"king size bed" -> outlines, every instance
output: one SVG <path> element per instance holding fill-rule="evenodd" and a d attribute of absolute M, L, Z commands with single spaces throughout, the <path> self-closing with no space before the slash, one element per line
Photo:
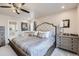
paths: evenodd
<path fill-rule="evenodd" d="M 45 39 L 41 39 L 36 37 L 28 37 L 23 39 L 22 37 L 19 39 L 13 39 L 12 42 L 22 49 L 24 51 L 30 55 L 33 56 L 41 56 L 45 55 L 48 49 L 53 45 L 55 41 L 54 38 Z M 21 40 L 21 38 L 22 38 L 22 39 Z"/>
<path fill-rule="evenodd" d="M 56 27 L 52 24 L 45 22 L 43 23 L 39 25 L 38 25 L 36 29 L 38 29 L 42 24 L 43 26 L 44 27 L 45 27 L 46 24 L 46 27 L 50 25 L 51 25 L 53 26 L 49 28 L 51 28 L 51 30 L 49 30 L 45 28 L 45 31 L 44 28 L 42 28 L 40 28 L 44 30 L 39 31 L 41 30 L 39 30 L 32 32 L 29 33 L 28 36 L 23 35 L 25 36 L 19 36 L 15 38 L 11 39 L 13 40 L 8 40 L 11 42 L 9 43 L 10 45 L 15 51 L 18 55 L 25 56 L 41 56 L 50 55 L 50 52 L 51 54 L 54 48 L 55 48 L 56 38 Z M 51 51 L 51 49 L 52 49 L 52 50 Z"/>

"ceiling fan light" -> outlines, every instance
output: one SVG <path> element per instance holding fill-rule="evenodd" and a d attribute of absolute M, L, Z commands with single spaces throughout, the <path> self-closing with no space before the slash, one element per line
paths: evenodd
<path fill-rule="evenodd" d="M 17 12 L 20 13 L 20 10 L 18 8 Z"/>
<path fill-rule="evenodd" d="M 16 12 L 14 7 L 12 5 L 12 8 L 11 8 L 14 13 Z"/>
<path fill-rule="evenodd" d="M 13 10 L 16 8 L 12 7 L 12 11 Z"/>
<path fill-rule="evenodd" d="M 15 12 L 17 11 L 13 10 L 14 13 L 17 13 Z"/>

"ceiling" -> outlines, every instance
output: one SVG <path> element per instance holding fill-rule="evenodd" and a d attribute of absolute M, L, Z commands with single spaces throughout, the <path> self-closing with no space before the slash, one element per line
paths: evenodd
<path fill-rule="evenodd" d="M 21 8 L 25 8 L 24 9 L 32 11 L 35 15 L 36 18 L 47 16 L 52 14 L 66 10 L 73 8 L 76 8 L 77 6 L 77 4 L 75 3 L 27 3 Z M 0 8 L 0 14 L 10 15 L 11 16 L 16 15 L 19 16 L 15 13 L 11 11 L 13 10 L 6 8 Z M 21 12 L 20 16 L 21 15 L 27 15 L 27 13 Z M 0 3 L 0 6 L 4 5 L 8 5 L 10 4 L 6 4 Z M 62 6 L 66 7 L 63 9 L 60 7 Z"/>

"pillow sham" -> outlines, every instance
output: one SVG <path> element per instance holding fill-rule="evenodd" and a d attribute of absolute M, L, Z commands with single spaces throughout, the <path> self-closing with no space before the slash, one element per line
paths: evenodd
<path fill-rule="evenodd" d="M 36 36 L 38 36 L 38 31 L 35 31 L 33 35 Z"/>
<path fill-rule="evenodd" d="M 25 32 L 22 34 L 20 35 L 25 36 L 34 36 L 35 35 L 36 36 L 37 35 L 37 31 L 28 31 L 30 32 Z"/>
<path fill-rule="evenodd" d="M 45 32 L 39 31 L 38 33 L 38 37 L 43 38 L 48 38 L 52 37 L 52 33 L 49 31 Z"/>

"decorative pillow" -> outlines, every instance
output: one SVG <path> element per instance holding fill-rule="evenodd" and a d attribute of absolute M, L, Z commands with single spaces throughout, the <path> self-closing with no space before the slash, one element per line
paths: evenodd
<path fill-rule="evenodd" d="M 29 32 L 28 34 L 29 36 L 33 36 L 34 32 Z"/>
<path fill-rule="evenodd" d="M 49 38 L 50 36 L 50 32 L 48 31 L 49 32 L 45 32 L 39 31 L 38 36 L 38 37 L 43 38 Z"/>
<path fill-rule="evenodd" d="M 37 37 L 38 35 L 38 31 L 35 31 L 33 35 Z"/>
<path fill-rule="evenodd" d="M 48 38 L 55 37 L 54 33 L 51 31 L 39 31 L 38 36 L 38 37 L 43 38 Z"/>
<path fill-rule="evenodd" d="M 38 35 L 38 31 L 32 31 L 34 32 L 29 32 L 28 35 L 31 36 L 36 36 L 37 37 Z"/>

